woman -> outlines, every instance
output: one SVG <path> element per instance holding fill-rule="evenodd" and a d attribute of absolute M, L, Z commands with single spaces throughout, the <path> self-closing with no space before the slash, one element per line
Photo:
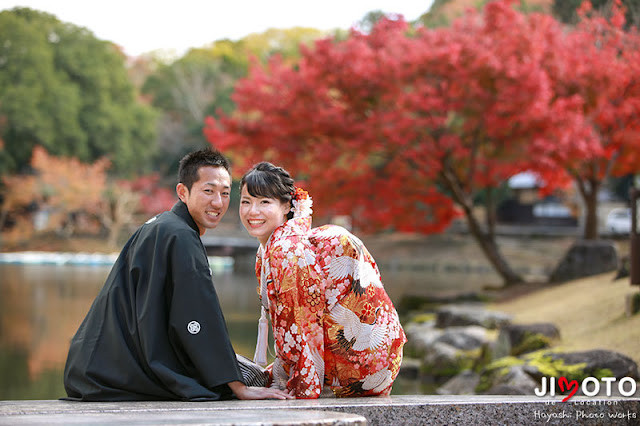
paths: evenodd
<path fill-rule="evenodd" d="M 311 229 L 312 200 L 304 190 L 294 187 L 294 182 L 288 172 L 267 162 L 256 165 L 243 176 L 241 183 L 240 218 L 248 233 L 259 240 L 260 246 L 257 254 L 256 271 L 263 310 L 269 312 L 275 341 L 275 360 L 272 366 L 273 386 L 291 391 L 298 398 L 314 398 L 335 395 L 340 397 L 388 395 L 399 370 L 402 358 L 402 348 L 406 339 L 393 304 L 384 290 L 375 261 L 359 239 L 342 227 L 329 225 Z M 256 362 L 266 363 L 266 333 L 261 332 L 256 352 Z"/>

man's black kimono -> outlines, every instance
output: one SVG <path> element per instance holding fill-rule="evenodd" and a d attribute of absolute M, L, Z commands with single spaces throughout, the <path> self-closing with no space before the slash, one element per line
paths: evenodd
<path fill-rule="evenodd" d="M 64 373 L 64 384 L 69 398 L 87 401 L 156 400 L 217 400 L 233 397 L 226 383 L 242 380 L 235 354 L 229 339 L 226 325 L 213 284 L 207 256 L 199 236 L 198 229 L 185 204 L 179 201 L 172 209 L 149 220 L 127 242 L 90 310 L 72 340 Z"/>

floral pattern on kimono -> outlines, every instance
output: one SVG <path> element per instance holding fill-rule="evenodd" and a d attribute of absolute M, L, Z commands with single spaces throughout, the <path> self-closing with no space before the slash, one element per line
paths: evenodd
<path fill-rule="evenodd" d="M 388 395 L 399 370 L 402 358 L 402 349 L 406 339 L 396 311 L 383 286 L 377 264 L 359 239 L 342 227 L 329 225 L 311 229 L 311 217 L 290 219 L 275 230 L 264 247 L 259 248 L 255 270 L 259 281 L 258 291 L 271 320 L 276 358 L 272 366 L 273 384 L 281 389 L 294 390 L 296 398 L 316 398 L 329 389 L 338 397 Z"/>

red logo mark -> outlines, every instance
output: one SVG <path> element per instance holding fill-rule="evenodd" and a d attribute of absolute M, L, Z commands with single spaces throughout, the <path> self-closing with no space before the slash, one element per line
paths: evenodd
<path fill-rule="evenodd" d="M 577 392 L 579 385 L 576 379 L 570 381 L 565 377 L 563 376 L 558 379 L 558 386 L 562 392 L 570 391 L 569 395 L 562 400 L 562 402 L 566 402 L 568 400 Z"/>

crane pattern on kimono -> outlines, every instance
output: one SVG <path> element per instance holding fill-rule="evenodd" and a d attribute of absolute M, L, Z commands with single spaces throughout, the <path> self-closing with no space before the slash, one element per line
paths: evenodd
<path fill-rule="evenodd" d="M 341 388 L 333 390 L 337 397 L 345 397 L 361 395 L 370 391 L 377 393 L 381 392 L 387 388 L 392 384 L 392 373 L 387 367 L 377 372 L 369 375 L 364 378 L 365 379 L 355 381 Z"/>
<path fill-rule="evenodd" d="M 370 324 L 361 322 L 358 316 L 352 311 L 337 303 L 330 313 L 332 319 L 343 328 L 338 331 L 337 344 L 345 351 L 352 350 L 357 351 L 374 350 L 380 347 L 384 344 L 388 332 L 387 325 L 377 324 L 377 319 L 378 313 L 381 307 L 376 308 L 374 321 Z"/>
<path fill-rule="evenodd" d="M 334 280 L 341 280 L 349 277 L 351 284 L 351 290 L 359 296 L 363 295 L 367 288 L 371 285 L 379 288 L 383 288 L 379 273 L 374 266 L 370 262 L 366 260 L 367 255 L 362 242 L 357 237 L 347 234 L 354 248 L 356 248 L 358 257 L 356 258 L 349 256 L 339 256 L 334 258 L 329 264 L 325 266 L 325 270 L 329 277 Z M 323 230 L 322 236 L 329 239 L 336 231 L 328 232 Z"/>

